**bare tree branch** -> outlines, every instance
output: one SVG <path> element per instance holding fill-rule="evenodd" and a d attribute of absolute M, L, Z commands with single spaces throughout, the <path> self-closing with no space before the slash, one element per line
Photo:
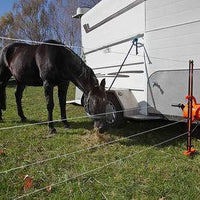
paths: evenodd
<path fill-rule="evenodd" d="M 41 41 L 53 38 L 71 46 L 81 46 L 81 27 L 80 20 L 71 18 L 76 12 L 77 7 L 87 7 L 91 8 L 102 0 L 98 0 L 42 0 L 18 0 L 18 2 L 14 4 L 12 13 L 11 11 L 8 15 L 3 16 L 0 20 L 0 35 L 5 36 L 11 36 L 25 39 L 36 40 Z"/>

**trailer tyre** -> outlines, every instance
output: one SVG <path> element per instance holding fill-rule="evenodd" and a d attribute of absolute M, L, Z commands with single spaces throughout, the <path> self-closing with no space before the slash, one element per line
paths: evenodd
<path fill-rule="evenodd" d="M 114 94 L 110 93 L 107 94 L 108 103 L 106 108 L 106 112 L 108 113 L 106 116 L 106 121 L 108 126 L 111 127 L 120 128 L 124 126 L 126 122 L 125 117 L 124 119 L 122 108 L 118 100 L 115 96 Z"/>

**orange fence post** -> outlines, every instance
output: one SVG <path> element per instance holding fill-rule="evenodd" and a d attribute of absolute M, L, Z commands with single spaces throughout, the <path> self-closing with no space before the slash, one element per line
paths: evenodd
<path fill-rule="evenodd" d="M 188 91 L 188 96 L 185 98 L 188 99 L 188 108 L 187 123 L 188 127 L 187 142 L 187 150 L 183 152 L 184 155 L 188 155 L 189 156 L 194 153 L 195 153 L 195 149 L 192 148 L 191 143 L 192 124 L 193 120 L 194 122 L 193 109 L 193 99 L 194 101 L 193 92 L 193 70 L 194 64 L 193 60 L 190 60 L 189 63 L 189 74 Z"/>

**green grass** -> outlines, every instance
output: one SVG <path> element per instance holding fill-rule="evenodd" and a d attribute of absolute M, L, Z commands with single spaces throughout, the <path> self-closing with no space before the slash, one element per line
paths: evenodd
<path fill-rule="evenodd" d="M 26 197 L 24 199 L 91 199 L 143 199 L 157 200 L 160 199 L 184 199 L 193 200 L 200 199 L 200 155 L 190 158 L 181 154 L 185 149 L 186 142 L 185 137 L 183 137 L 158 147 L 150 148 L 156 144 L 176 136 L 186 131 L 186 124 L 177 124 L 177 125 L 138 136 L 131 139 L 124 139 L 112 144 L 82 152 L 66 157 L 61 157 L 51 161 L 46 162 L 0 175 L 0 199 L 11 199 L 25 194 L 23 190 L 24 177 L 27 173 L 33 180 L 34 187 L 28 191 L 28 193 L 55 183 L 55 184 L 62 181 L 97 168 L 101 168 L 100 169 L 63 183 L 51 188 L 51 193 L 44 190 Z M 48 130 L 47 125 L 41 125 L 29 126 L 5 130 L 0 130 L 0 150 L 4 150 L 5 154 L 0 156 L 0 172 L 23 165 L 76 151 L 128 136 L 133 134 L 169 123 L 165 121 L 156 121 L 128 122 L 125 128 L 121 129 L 111 129 L 100 136 L 92 129 L 92 121 L 87 118 L 75 118 L 85 115 L 83 108 L 71 105 L 67 105 L 67 113 L 71 127 L 70 130 L 65 130 L 61 122 L 56 123 L 57 134 L 53 137 L 48 137 Z M 43 89 L 39 88 L 27 87 L 24 93 L 23 102 L 25 115 L 29 120 L 26 124 L 43 121 L 46 121 L 47 117 L 46 104 L 43 95 Z M 19 120 L 17 115 L 14 94 L 15 87 L 10 85 L 7 89 L 7 110 L 3 113 L 4 123 L 0 123 L 0 128 L 24 125 Z M 55 89 L 55 98 L 54 120 L 60 119 L 56 87 Z M 194 137 L 192 142 L 196 149 L 200 151 L 200 142 Z M 70 86 L 68 95 L 68 99 L 73 99 L 74 86 Z M 102 168 L 101 167 L 116 161 L 131 154 L 135 155 Z M 194 133 L 198 136 L 198 130 Z"/>

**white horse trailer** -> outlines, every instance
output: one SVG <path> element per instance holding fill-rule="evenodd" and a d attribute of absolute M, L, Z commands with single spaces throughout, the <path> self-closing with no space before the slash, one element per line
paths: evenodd
<path fill-rule="evenodd" d="M 108 93 L 109 103 L 108 110 L 111 111 L 123 110 L 123 113 L 119 112 L 109 117 L 108 121 L 114 125 L 119 125 L 123 121 L 121 117 L 135 119 L 157 119 L 159 116 L 167 119 L 176 119 L 182 116 L 182 110 L 172 106 L 172 104 L 184 103 L 187 94 L 188 82 L 188 60 L 194 60 L 194 95 L 199 101 L 200 97 L 200 72 L 199 68 L 200 60 L 200 0 L 167 0 L 163 1 L 159 0 L 103 0 L 81 17 L 83 55 L 86 62 L 94 71 L 98 79 L 106 78 L 106 87 L 110 87 L 115 77 L 117 77 Z M 131 46 L 132 40 L 138 38 L 138 43 L 132 49 L 123 66 L 121 65 Z M 82 95 L 78 89 L 76 92 L 76 101 L 81 99 Z M 122 66 L 121 71 L 118 70 Z"/>

